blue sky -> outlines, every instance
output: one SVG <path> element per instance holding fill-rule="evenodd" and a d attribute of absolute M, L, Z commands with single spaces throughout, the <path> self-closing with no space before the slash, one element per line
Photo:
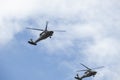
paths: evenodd
<path fill-rule="evenodd" d="M 82 63 L 90 67 L 105 66 L 105 68 L 98 70 L 98 74 L 93 78 L 87 78 L 83 80 L 112 80 L 117 79 L 115 80 L 120 80 L 119 73 L 120 75 L 120 68 L 119 70 L 120 64 L 119 62 L 120 58 L 120 36 L 119 38 L 120 32 L 120 1 L 118 0 L 68 0 L 13 0 L 5 0 L 0 2 L 0 80 L 57 80 L 74 80 L 74 76 L 76 75 L 76 70 L 81 69 L 85 69 L 79 64 Z M 43 41 L 39 42 L 37 46 L 33 46 L 27 43 L 30 38 L 37 39 L 39 36 L 40 31 L 31 31 L 26 29 L 26 27 L 44 28 L 46 21 L 49 21 L 48 29 L 53 30 L 66 30 L 66 32 L 64 33 L 55 32 L 51 39 L 49 38 Z M 79 73 L 81 75 L 83 74 Z"/>

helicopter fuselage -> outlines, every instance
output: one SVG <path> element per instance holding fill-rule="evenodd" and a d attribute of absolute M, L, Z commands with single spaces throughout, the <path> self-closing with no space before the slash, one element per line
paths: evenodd
<path fill-rule="evenodd" d="M 40 32 L 40 37 L 34 42 L 30 42 L 32 41 L 28 42 L 31 44 L 31 43 L 35 44 L 40 41 L 49 37 L 51 38 L 51 36 L 52 36 L 54 32 L 52 31 L 45 31 L 41 33 Z"/>
<path fill-rule="evenodd" d="M 44 33 L 40 34 L 40 38 L 41 40 L 45 39 L 49 37 L 51 38 L 51 36 L 52 36 L 54 32 L 52 31 L 45 31 L 47 32 L 42 32 Z"/>
<path fill-rule="evenodd" d="M 97 72 L 95 71 L 87 71 L 89 72 L 84 72 L 86 73 L 82 76 L 85 77 L 95 76 Z"/>
<path fill-rule="evenodd" d="M 92 73 L 91 71 L 89 75 L 91 76 L 95 76 L 97 72 L 96 71 L 92 71 Z"/>
<path fill-rule="evenodd" d="M 94 77 L 97 73 L 98 72 L 93 70 L 81 63 L 81 65 L 85 67 L 87 69 L 81 70 L 80 70 L 77 72 L 81 71 L 85 71 L 83 75 L 80 77 L 79 77 L 78 73 L 75 77 L 75 79 L 80 80 L 82 80 L 84 78 L 93 76 Z M 95 69 L 103 68 L 105 66 L 101 66 L 101 67 L 92 68 Z"/>

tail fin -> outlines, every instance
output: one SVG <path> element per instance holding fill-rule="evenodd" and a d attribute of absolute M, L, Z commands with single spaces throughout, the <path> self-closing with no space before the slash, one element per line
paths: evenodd
<path fill-rule="evenodd" d="M 82 80 L 82 77 L 78 77 L 80 76 L 77 74 L 76 75 L 74 78 L 78 80 Z"/>
<path fill-rule="evenodd" d="M 34 42 L 32 41 L 34 40 L 30 39 L 31 42 Z"/>
<path fill-rule="evenodd" d="M 76 74 L 76 76 L 74 78 L 79 80 L 80 78 L 78 74 Z"/>

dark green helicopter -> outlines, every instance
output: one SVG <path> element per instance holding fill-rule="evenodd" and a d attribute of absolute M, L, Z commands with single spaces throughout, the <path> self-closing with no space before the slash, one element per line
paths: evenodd
<path fill-rule="evenodd" d="M 40 37 L 36 40 L 34 42 L 31 38 L 29 42 L 28 40 L 28 43 L 33 45 L 37 45 L 38 42 L 45 39 L 49 37 L 50 39 L 52 35 L 53 36 L 54 31 L 59 32 L 66 32 L 63 30 L 57 30 L 51 31 L 47 30 L 48 25 L 48 21 L 46 21 L 46 25 L 45 29 L 41 29 L 33 28 L 26 28 L 29 29 L 34 30 L 43 31 L 40 33 Z"/>
<path fill-rule="evenodd" d="M 81 76 L 81 77 L 77 74 L 74 78 L 78 80 L 82 80 L 84 78 L 93 76 L 93 77 L 98 73 L 92 69 L 99 69 L 104 67 L 104 66 L 93 68 L 91 69 L 84 65 L 84 64 L 80 64 L 86 68 L 85 70 L 79 70 L 76 72 L 85 71 L 83 76 Z"/>

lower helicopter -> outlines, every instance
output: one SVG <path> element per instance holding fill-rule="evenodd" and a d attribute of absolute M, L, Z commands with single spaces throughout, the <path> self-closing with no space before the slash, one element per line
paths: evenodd
<path fill-rule="evenodd" d="M 76 72 L 85 71 L 83 76 L 81 76 L 81 77 L 77 74 L 74 78 L 78 80 L 82 80 L 84 78 L 93 76 L 94 78 L 97 73 L 97 71 L 92 70 L 95 69 L 99 69 L 105 67 L 103 66 L 90 69 L 92 68 L 89 68 L 83 64 L 80 64 L 86 68 L 85 70 L 79 70 Z"/>

